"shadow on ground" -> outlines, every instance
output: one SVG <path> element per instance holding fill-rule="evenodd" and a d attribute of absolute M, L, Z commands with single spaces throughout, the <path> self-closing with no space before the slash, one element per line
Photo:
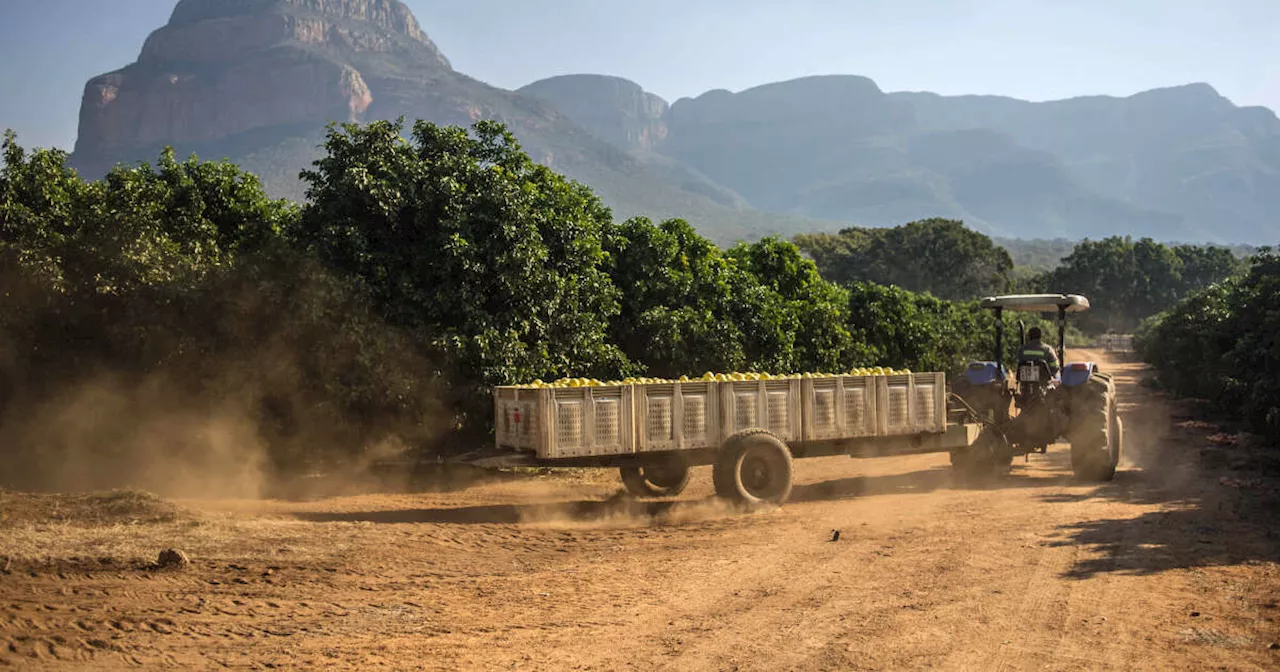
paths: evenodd
<path fill-rule="evenodd" d="M 681 520 L 680 514 L 687 514 L 691 517 L 707 517 L 717 514 L 730 515 L 739 511 L 718 499 L 642 501 L 623 495 L 616 495 L 605 500 L 561 502 L 515 505 L 495 505 L 354 512 L 301 512 L 293 514 L 300 519 L 315 522 L 366 522 L 390 524 L 435 524 L 458 525 L 512 524 L 560 521 L 584 522 L 625 521 L 658 524 Z"/>
<path fill-rule="evenodd" d="M 878 476 L 862 476 L 798 485 L 794 487 L 790 502 L 832 501 L 867 496 L 893 494 L 918 494 L 947 489 L 968 489 L 985 490 L 1062 487 L 1080 484 L 1068 473 L 1045 476 L 1032 476 L 1021 470 L 1022 458 L 1017 458 L 1010 474 L 979 482 L 962 482 L 957 479 L 949 465 L 901 474 Z M 1047 462 L 1057 469 L 1069 459 L 1060 446 L 1057 451 L 1051 450 L 1050 454 L 1033 456 L 1032 461 Z"/>
<path fill-rule="evenodd" d="M 1184 508 L 1149 512 L 1135 518 L 1102 520 L 1073 524 L 1060 529 L 1062 537 L 1054 546 L 1082 545 L 1091 547 L 1094 556 L 1079 562 L 1064 574 L 1068 578 L 1084 579 L 1107 573 L 1146 575 L 1178 569 L 1280 561 L 1280 540 L 1269 526 L 1204 509 L 1199 502 L 1188 502 Z"/>
<path fill-rule="evenodd" d="M 513 524 L 560 520 L 586 522 L 627 519 L 654 524 L 686 522 L 692 520 L 735 515 L 760 510 L 738 507 L 716 497 L 693 500 L 641 500 L 619 493 L 605 500 L 575 501 L 514 505 L 496 505 L 351 512 L 298 512 L 297 518 L 314 522 L 367 522 L 393 524 Z M 957 484 L 949 466 L 901 474 L 859 477 L 797 485 L 792 492 L 790 503 L 832 501 L 872 495 L 904 493 L 923 493 L 952 488 L 994 489 L 1059 487 L 1076 483 L 1070 475 L 1032 477 L 1018 472 L 981 484 Z M 1047 459 L 1062 459 L 1051 454 Z"/>
<path fill-rule="evenodd" d="M 1137 383 L 1138 375 L 1118 375 L 1117 390 L 1125 426 L 1125 467 L 1112 482 L 1080 494 L 1051 493 L 1040 498 L 1045 502 L 1058 504 L 1097 499 L 1162 507 L 1136 516 L 1083 521 L 1060 527 L 1054 546 L 1086 546 L 1090 552 L 1063 574 L 1068 578 L 1085 579 L 1111 573 L 1147 575 L 1173 570 L 1280 561 L 1280 484 L 1261 473 L 1251 473 L 1248 467 L 1266 460 L 1246 460 L 1242 449 L 1210 450 L 1207 436 L 1221 430 L 1205 422 L 1192 404 L 1170 399 Z M 1225 469 L 1216 468 L 1204 458 L 1207 450 L 1215 454 Z"/>
<path fill-rule="evenodd" d="M 1273 479 L 1257 478 L 1255 474 L 1207 472 L 1200 464 L 1198 454 L 1189 450 L 1182 453 L 1170 453 L 1168 462 L 1118 472 L 1115 480 L 1082 494 L 1054 493 L 1041 496 L 1046 503 L 1060 504 L 1100 499 L 1139 505 L 1160 505 L 1160 509 L 1129 518 L 1112 518 L 1074 523 L 1060 527 L 1054 546 L 1085 546 L 1092 552 L 1063 574 L 1070 578 L 1084 579 L 1107 573 L 1153 574 L 1171 570 L 1265 562 L 1280 562 L 1280 488 Z"/>
<path fill-rule="evenodd" d="M 477 486 L 496 483 L 529 480 L 538 476 L 541 472 L 530 470 L 526 472 L 507 472 L 464 465 L 387 463 L 349 471 L 335 470 L 320 474 L 282 478 L 271 483 L 263 498 L 299 501 L 332 497 L 371 494 L 433 494 L 459 492 Z"/>

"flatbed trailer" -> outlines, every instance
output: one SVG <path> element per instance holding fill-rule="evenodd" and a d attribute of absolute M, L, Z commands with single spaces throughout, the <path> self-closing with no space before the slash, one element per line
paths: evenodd
<path fill-rule="evenodd" d="M 863 376 L 810 376 L 753 380 L 672 382 L 576 387 L 503 386 L 494 389 L 495 444 L 492 448 L 463 456 L 458 461 L 484 467 L 618 468 L 628 491 L 637 496 L 665 497 L 678 495 L 688 484 L 690 467 L 711 465 L 717 495 L 745 504 L 784 503 L 791 492 L 792 460 L 828 456 L 875 457 L 948 452 L 957 466 L 985 465 L 982 447 L 989 430 L 971 414 L 949 406 L 945 377 L 940 373 Z"/>

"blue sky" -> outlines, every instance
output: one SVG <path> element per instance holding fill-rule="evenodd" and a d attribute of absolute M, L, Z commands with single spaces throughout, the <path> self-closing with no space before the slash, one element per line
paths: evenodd
<path fill-rule="evenodd" d="M 737 89 L 810 74 L 861 74 L 875 79 L 885 90 L 929 90 L 947 94 L 986 93 L 1042 100 L 1089 94 L 1127 95 L 1145 89 L 1197 81 L 1208 82 L 1239 105 L 1280 106 L 1280 0 L 717 0 L 652 0 L 642 3 L 607 0 L 405 0 L 458 71 L 507 89 L 555 74 L 590 72 L 626 76 L 671 101 L 715 88 Z M 147 34 L 166 21 L 176 0 L 0 0 L 0 126 L 16 129 L 23 145 L 71 147 L 75 137 L 80 96 L 87 79 L 133 62 Z"/>

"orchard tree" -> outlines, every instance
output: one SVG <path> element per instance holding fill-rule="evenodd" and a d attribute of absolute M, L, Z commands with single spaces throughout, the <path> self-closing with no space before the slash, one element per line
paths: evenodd
<path fill-rule="evenodd" d="M 356 278 L 366 286 L 379 311 L 392 323 L 418 334 L 433 361 L 450 382 L 460 422 L 487 415 L 489 386 L 568 376 L 615 377 L 629 366 L 619 350 L 607 341 L 608 322 L 618 311 L 618 294 L 606 272 L 602 237 L 612 214 L 590 190 L 532 161 L 502 124 L 482 120 L 469 130 L 417 121 L 408 138 L 402 138 L 403 121 L 330 127 L 324 157 L 303 174 L 310 202 L 297 234 L 333 271 Z"/>
<path fill-rule="evenodd" d="M 848 228 L 837 234 L 813 234 L 797 236 L 796 243 L 816 261 L 824 277 L 842 284 L 865 281 L 901 287 L 916 292 L 927 292 L 947 300 L 969 300 L 1005 291 L 1009 288 L 1013 264 L 1008 252 L 985 235 L 969 229 L 961 221 L 935 218 L 884 229 Z"/>
<path fill-rule="evenodd" d="M 847 291 L 821 277 L 813 261 L 805 258 L 794 244 L 772 237 L 751 244 L 741 244 L 729 250 L 726 254 L 762 288 L 746 291 L 738 318 L 748 338 L 748 359 L 767 369 L 782 371 L 835 371 L 851 367 L 854 362 L 854 348 L 847 325 Z"/>
<path fill-rule="evenodd" d="M 849 328 L 855 341 L 867 349 L 868 363 L 920 371 L 940 371 L 958 375 L 965 363 L 976 357 L 986 359 L 990 357 L 993 328 L 975 304 L 961 304 L 942 300 L 930 295 L 914 293 L 898 287 L 885 286 L 864 282 L 855 282 L 848 286 L 849 306 Z"/>
<path fill-rule="evenodd" d="M 1228 248 L 1217 246 L 1179 245 L 1171 248 L 1181 262 L 1181 268 L 1178 298 L 1182 298 L 1246 270 L 1249 266 L 1239 258 Z"/>
<path fill-rule="evenodd" d="M 4 142 L 4 165 L 0 173 L 0 258 L 4 261 L 7 313 L 20 314 L 38 304 L 47 317 L 25 323 L 28 329 L 42 324 L 52 332 L 41 338 L 40 355 L 74 368 L 87 358 L 100 357 L 143 366 L 172 356 L 176 344 L 167 340 L 179 321 L 194 318 L 194 312 L 181 310 L 208 276 L 228 271 L 240 257 L 279 242 L 281 232 L 296 218 L 295 206 L 267 198 L 257 178 L 225 162 L 176 161 L 171 149 L 164 151 L 156 165 L 117 166 L 100 181 L 86 182 L 67 166 L 65 152 L 41 149 L 27 154 L 8 133 Z"/>
<path fill-rule="evenodd" d="M 1230 251 L 1222 248 L 1187 246 L 1169 247 L 1149 238 L 1137 239 L 1116 236 L 1096 241 L 1082 240 L 1058 268 L 1041 276 L 1034 284 L 1041 291 L 1083 294 L 1091 299 L 1093 309 L 1078 320 L 1085 329 L 1096 332 L 1109 330 L 1122 331 L 1134 329 L 1145 318 L 1169 310 L 1180 300 L 1237 272 L 1242 267 Z"/>
<path fill-rule="evenodd" d="M 747 299 L 738 292 L 754 280 L 723 256 L 720 250 L 683 220 L 669 220 L 657 225 L 642 217 L 610 227 L 605 239 L 610 277 L 621 293 L 621 310 L 611 323 L 610 337 L 632 361 L 644 364 L 651 375 L 669 377 L 700 374 L 706 371 L 736 371 L 746 367 L 745 333 L 734 318 L 737 304 Z"/>

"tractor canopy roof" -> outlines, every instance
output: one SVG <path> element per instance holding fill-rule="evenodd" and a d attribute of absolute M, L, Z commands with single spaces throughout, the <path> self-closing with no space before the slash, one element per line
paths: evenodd
<path fill-rule="evenodd" d="M 1038 295 L 1011 295 L 985 298 L 979 303 L 982 308 L 991 309 L 1002 308 L 1008 310 L 1027 312 L 1057 313 L 1060 308 L 1065 308 L 1067 313 L 1083 312 L 1089 310 L 1090 304 L 1086 297 L 1078 295 L 1046 294 Z"/>

